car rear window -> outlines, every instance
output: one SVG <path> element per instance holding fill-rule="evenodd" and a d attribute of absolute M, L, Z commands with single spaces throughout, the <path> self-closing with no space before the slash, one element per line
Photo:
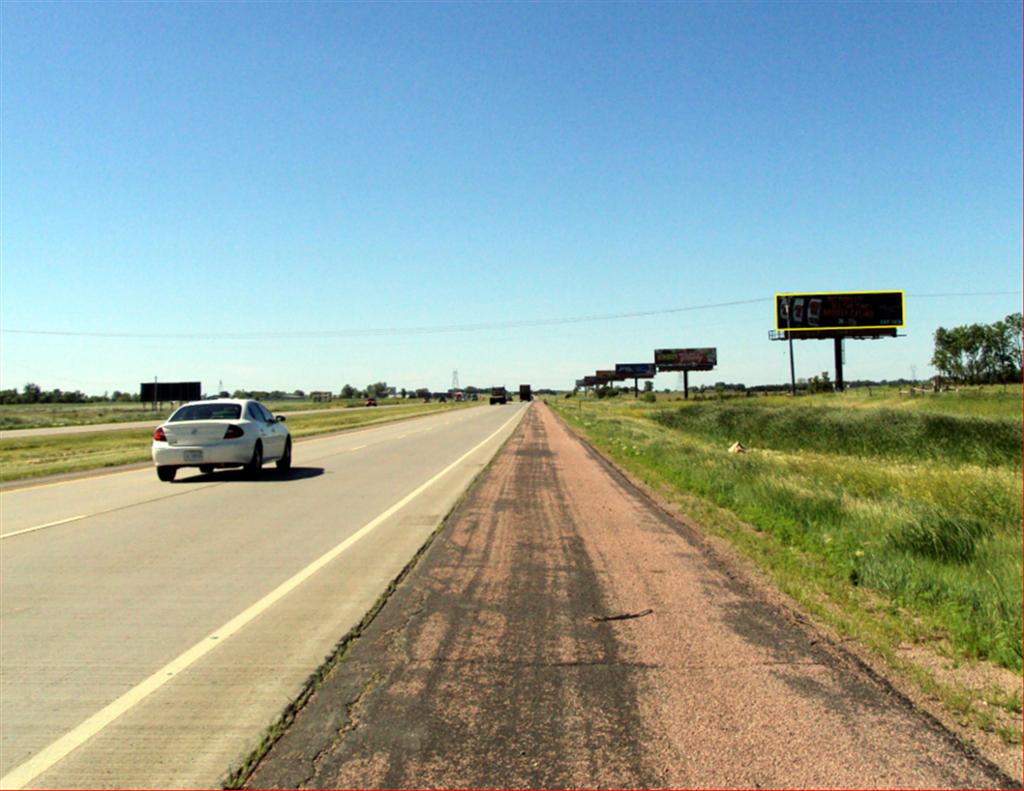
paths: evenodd
<path fill-rule="evenodd" d="M 231 420 L 238 419 L 241 414 L 241 407 L 237 404 L 196 404 L 183 407 L 171 416 L 169 422 L 193 421 L 198 420 Z"/>

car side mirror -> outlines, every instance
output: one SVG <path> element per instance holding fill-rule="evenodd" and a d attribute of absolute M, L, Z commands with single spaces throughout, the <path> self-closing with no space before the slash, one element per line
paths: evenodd
<path fill-rule="evenodd" d="M 282 415 L 278 415 L 274 418 L 276 422 L 284 422 L 286 421 L 286 417 Z"/>

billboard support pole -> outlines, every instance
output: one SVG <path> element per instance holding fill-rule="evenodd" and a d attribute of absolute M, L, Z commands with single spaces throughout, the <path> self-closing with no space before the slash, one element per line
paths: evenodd
<path fill-rule="evenodd" d="M 684 400 L 688 400 L 688 370 L 683 370 L 684 392 Z"/>
<path fill-rule="evenodd" d="M 638 399 L 638 377 L 634 377 L 634 397 Z"/>
<path fill-rule="evenodd" d="M 791 328 L 791 313 L 792 315 L 791 300 L 786 299 L 787 332 L 789 351 L 789 356 L 791 379 L 791 394 L 794 398 L 796 395 L 795 369 L 793 350 L 793 340 L 792 333 L 789 328 Z"/>
<path fill-rule="evenodd" d="M 836 392 L 841 392 L 844 390 L 843 367 L 843 357 L 842 338 L 837 336 L 834 340 L 835 368 L 836 372 L 835 385 Z"/>

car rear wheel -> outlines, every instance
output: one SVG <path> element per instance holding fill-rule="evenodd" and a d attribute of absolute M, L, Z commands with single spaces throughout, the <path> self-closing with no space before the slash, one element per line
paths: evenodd
<path fill-rule="evenodd" d="M 199 469 L 202 474 L 211 474 L 215 469 L 213 465 L 200 465 Z"/>
<path fill-rule="evenodd" d="M 165 482 L 172 482 L 176 476 L 177 468 L 172 466 L 158 466 L 156 469 L 159 480 Z"/>
<path fill-rule="evenodd" d="M 245 472 L 248 477 L 255 478 L 260 474 L 263 463 L 263 451 L 261 442 L 257 442 L 254 448 L 253 455 L 249 463 L 245 465 Z"/>
<path fill-rule="evenodd" d="M 278 470 L 290 470 L 292 463 L 292 442 L 290 436 L 286 441 L 285 449 L 283 456 L 275 463 Z"/>

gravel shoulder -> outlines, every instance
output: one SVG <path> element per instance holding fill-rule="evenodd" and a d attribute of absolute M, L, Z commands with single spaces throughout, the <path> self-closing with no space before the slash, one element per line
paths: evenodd
<path fill-rule="evenodd" d="M 665 514 L 538 403 L 370 625 L 364 630 L 248 780 L 250 788 L 409 787 L 840 787 L 977 788 L 1020 787 L 850 656 L 778 606 L 711 550 L 695 530 Z"/>

